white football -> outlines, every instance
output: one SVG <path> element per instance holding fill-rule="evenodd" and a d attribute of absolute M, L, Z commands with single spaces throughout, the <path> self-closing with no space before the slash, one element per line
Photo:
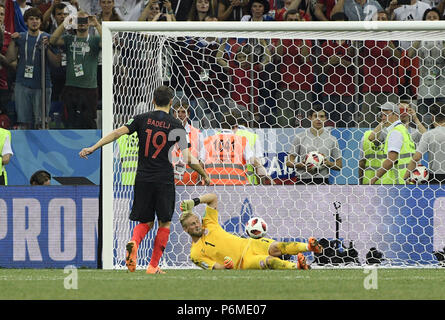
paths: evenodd
<path fill-rule="evenodd" d="M 305 157 L 304 164 L 308 166 L 310 168 L 319 168 L 323 165 L 324 161 L 324 156 L 321 154 L 317 152 L 313 151 L 314 152 L 309 152 Z"/>
<path fill-rule="evenodd" d="M 265 236 L 267 232 L 267 225 L 265 221 L 262 218 L 258 217 L 257 217 L 250 218 L 245 227 L 245 230 L 248 236 L 252 238 L 257 239 L 261 238 Z"/>
<path fill-rule="evenodd" d="M 429 173 L 427 169 L 424 165 L 417 165 L 417 166 L 411 173 L 410 179 L 412 183 L 420 184 L 425 183 L 427 182 L 429 177 Z"/>

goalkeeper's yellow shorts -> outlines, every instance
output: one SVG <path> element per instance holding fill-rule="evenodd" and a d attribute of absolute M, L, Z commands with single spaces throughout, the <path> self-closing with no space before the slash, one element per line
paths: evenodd
<path fill-rule="evenodd" d="M 269 246 L 276 240 L 265 238 L 259 239 L 251 239 L 248 247 L 242 258 L 242 261 L 239 269 L 266 269 L 267 267 L 266 262 L 266 258 L 270 256 L 269 253 Z"/>

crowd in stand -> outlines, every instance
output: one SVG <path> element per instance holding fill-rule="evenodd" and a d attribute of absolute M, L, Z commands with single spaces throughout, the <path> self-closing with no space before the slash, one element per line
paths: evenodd
<path fill-rule="evenodd" d="M 48 128 L 89 129 L 100 128 L 101 94 L 101 21 L 345 21 L 388 20 L 443 20 L 445 0 L 187 0 L 158 1 L 154 0 L 32 0 L 1 0 L 0 5 L 0 18 L 2 47 L 0 55 L 0 127 L 11 129 L 39 129 L 45 126 L 44 118 L 49 119 Z M 239 40 L 219 39 L 214 62 L 206 71 L 219 66 L 221 74 L 230 76 L 225 81 L 232 85 L 228 100 L 223 96 L 221 104 L 249 108 L 251 103 L 255 104 L 255 119 L 259 127 L 308 127 L 310 123 L 303 124 L 313 103 L 322 105 L 331 124 L 338 127 L 374 127 L 377 123 L 376 116 L 382 103 L 408 100 L 420 115 L 424 124 L 431 125 L 430 106 L 445 99 L 444 41 L 364 41 L 359 44 L 349 41 L 326 40 L 322 41 L 284 40 L 258 41 L 263 50 L 256 62 L 247 58 L 255 46 L 244 46 Z M 173 79 L 170 86 L 188 97 L 193 108 L 193 115 L 201 120 L 200 127 L 212 126 L 212 116 L 207 113 L 216 111 L 202 94 L 194 92 L 199 86 L 189 89 L 175 87 Z M 249 85 L 259 90 L 247 90 L 243 77 L 252 77 L 243 70 L 241 58 L 257 71 L 258 76 Z M 42 44 L 46 53 L 46 66 L 45 99 L 42 99 L 41 56 Z M 15 12 L 15 33 L 8 32 L 5 10 L 12 7 Z M 223 54 L 229 44 L 236 58 L 237 68 Z M 42 100 L 46 102 L 46 115 L 42 115 Z M 172 78 L 189 71 L 180 69 Z M 17 18 L 21 24 L 22 29 L 17 27 Z"/>

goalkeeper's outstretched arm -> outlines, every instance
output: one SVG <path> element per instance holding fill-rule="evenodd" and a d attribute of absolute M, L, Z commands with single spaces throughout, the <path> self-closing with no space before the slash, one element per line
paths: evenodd
<path fill-rule="evenodd" d="M 218 199 L 217 195 L 213 193 L 208 193 L 196 198 L 195 198 L 191 200 L 186 200 L 181 202 L 180 207 L 183 213 L 191 212 L 194 207 L 200 204 L 206 204 L 212 208 L 217 210 Z"/>

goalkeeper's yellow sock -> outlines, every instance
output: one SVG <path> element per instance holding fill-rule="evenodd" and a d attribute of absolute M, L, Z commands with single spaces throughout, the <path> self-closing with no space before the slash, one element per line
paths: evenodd
<path fill-rule="evenodd" d="M 309 250 L 308 249 L 307 243 L 299 242 L 278 242 L 278 248 L 281 250 L 282 254 L 295 255 L 301 252 L 305 252 Z"/>
<path fill-rule="evenodd" d="M 298 266 L 294 263 L 289 261 L 283 260 L 279 258 L 275 257 L 269 257 L 267 262 L 269 269 L 284 269 L 289 270 L 298 268 L 296 267 Z"/>

